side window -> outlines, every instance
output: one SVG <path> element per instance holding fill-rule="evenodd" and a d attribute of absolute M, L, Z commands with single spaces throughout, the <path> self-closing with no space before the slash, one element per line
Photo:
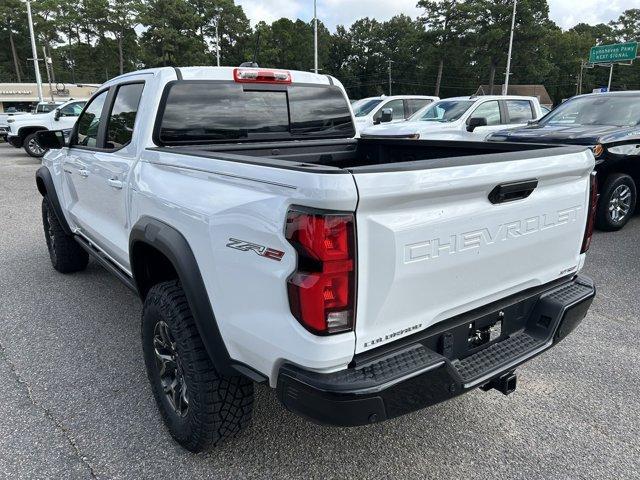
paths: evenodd
<path fill-rule="evenodd" d="M 108 90 L 105 90 L 92 100 L 86 109 L 79 118 L 77 122 L 77 140 L 74 144 L 91 147 L 96 147 L 100 120 L 104 104 L 107 97 Z"/>
<path fill-rule="evenodd" d="M 400 120 L 405 118 L 404 113 L 404 102 L 401 98 L 396 100 L 393 100 L 388 102 L 381 107 L 374 116 L 374 120 L 379 119 L 382 114 L 382 110 L 389 108 L 393 109 L 392 120 Z"/>
<path fill-rule="evenodd" d="M 75 117 L 79 116 L 86 102 L 77 102 L 66 105 L 60 109 L 60 115 L 67 117 Z"/>
<path fill-rule="evenodd" d="M 487 126 L 499 125 L 501 122 L 500 110 L 498 101 L 487 101 L 478 106 L 469 118 L 484 117 L 487 121 Z"/>
<path fill-rule="evenodd" d="M 533 113 L 532 107 L 530 101 L 526 100 L 507 100 L 506 104 L 509 117 L 509 123 L 511 124 L 526 123 L 534 118 Z"/>
<path fill-rule="evenodd" d="M 406 101 L 408 109 L 407 117 L 413 114 L 425 106 L 432 101 L 428 99 L 407 99 Z"/>
<path fill-rule="evenodd" d="M 144 85 L 145 84 L 130 84 L 119 87 L 115 99 L 108 121 L 107 136 L 107 147 L 114 149 L 122 148 L 130 142 L 132 137 L 137 112 Z"/>

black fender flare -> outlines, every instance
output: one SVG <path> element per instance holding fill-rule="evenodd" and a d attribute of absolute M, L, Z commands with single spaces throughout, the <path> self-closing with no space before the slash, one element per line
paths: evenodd
<path fill-rule="evenodd" d="M 41 166 L 36 172 L 36 183 L 38 190 L 42 196 L 47 198 L 55 213 L 57 218 L 61 225 L 66 235 L 72 235 L 73 233 L 67 222 L 62 210 L 59 200 L 51 174 L 49 170 L 46 166 Z"/>
<path fill-rule="evenodd" d="M 218 372 L 225 375 L 238 376 L 239 370 L 233 368 L 229 354 L 219 329 L 199 267 L 189 243 L 177 229 L 159 220 L 149 217 L 142 217 L 133 227 L 130 235 L 129 246 L 130 256 L 134 251 L 134 246 L 140 242 L 147 244 L 162 253 L 170 262 L 173 266 L 181 283 L 194 318 L 198 331 L 209 356 Z M 136 278 L 135 258 L 130 258 L 135 284 L 142 297 L 146 294 Z"/>

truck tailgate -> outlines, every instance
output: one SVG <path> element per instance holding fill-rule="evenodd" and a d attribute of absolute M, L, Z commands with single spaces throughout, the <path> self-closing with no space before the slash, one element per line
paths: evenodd
<path fill-rule="evenodd" d="M 358 294 L 356 320 L 356 354 L 427 328 L 438 322 L 528 288 L 544 284 L 577 271 L 581 261 L 580 251 L 587 218 L 590 173 L 595 165 L 590 151 L 553 150 L 494 154 L 491 161 L 485 156 L 452 158 L 449 162 L 414 162 L 405 166 L 399 163 L 394 171 L 365 168 L 352 170 L 359 193 L 356 218 L 358 235 Z M 509 196 L 524 197 L 523 191 L 534 187 L 527 197 L 509 201 Z M 500 192 L 507 192 L 507 202 L 498 198 Z"/>

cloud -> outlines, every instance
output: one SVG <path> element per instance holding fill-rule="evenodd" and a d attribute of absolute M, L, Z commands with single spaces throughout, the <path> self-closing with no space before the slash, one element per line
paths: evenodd
<path fill-rule="evenodd" d="M 587 23 L 593 25 L 601 23 L 607 23 L 612 20 L 617 19 L 624 10 L 640 7 L 640 0 L 550 0 L 550 16 L 561 28 L 566 29 L 570 28 L 579 23 Z"/>
<path fill-rule="evenodd" d="M 415 6 L 418 0 L 318 0 L 318 17 L 332 30 L 338 25 L 349 25 L 359 18 L 372 17 L 382 21 L 386 20 L 397 14 L 403 13 L 415 17 L 422 12 Z M 562 28 L 567 29 L 578 23 L 587 23 L 592 24 L 605 23 L 618 17 L 624 10 L 632 8 L 640 8 L 640 0 L 549 0 L 551 18 Z M 313 18 L 313 0 L 236 0 L 236 3 L 242 5 L 247 15 L 254 25 L 257 21 L 263 20 L 269 23 L 279 18 L 284 17 L 309 21 Z"/>

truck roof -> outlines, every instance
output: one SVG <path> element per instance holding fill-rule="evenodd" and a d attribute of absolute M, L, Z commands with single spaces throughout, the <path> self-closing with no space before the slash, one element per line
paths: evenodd
<path fill-rule="evenodd" d="M 183 79 L 188 80 L 234 80 L 234 69 L 239 68 L 246 70 L 251 70 L 251 67 L 224 67 L 202 66 L 191 66 L 187 67 L 164 67 L 141 70 L 121 75 L 110 80 L 104 84 L 105 86 L 133 76 L 148 74 L 156 75 L 173 71 L 179 71 Z M 290 74 L 292 83 L 303 83 L 323 85 L 340 84 L 338 80 L 328 75 L 318 74 L 310 72 L 268 67 L 260 67 L 253 70 L 285 71 Z"/>
<path fill-rule="evenodd" d="M 528 96 L 510 95 L 474 95 L 470 96 L 465 96 L 451 97 L 442 100 L 506 100 L 539 100 L 535 97 Z"/>
<path fill-rule="evenodd" d="M 627 91 L 601 92 L 588 93 L 586 94 L 578 95 L 570 98 L 583 97 L 589 97 L 593 96 L 604 97 L 632 96 L 640 96 L 640 90 L 629 90 Z"/>
<path fill-rule="evenodd" d="M 404 99 L 433 99 L 437 100 L 441 98 L 436 96 L 420 95 L 392 95 L 390 96 L 383 95 L 379 96 L 367 97 L 357 101 L 376 100 L 383 100 Z"/>

